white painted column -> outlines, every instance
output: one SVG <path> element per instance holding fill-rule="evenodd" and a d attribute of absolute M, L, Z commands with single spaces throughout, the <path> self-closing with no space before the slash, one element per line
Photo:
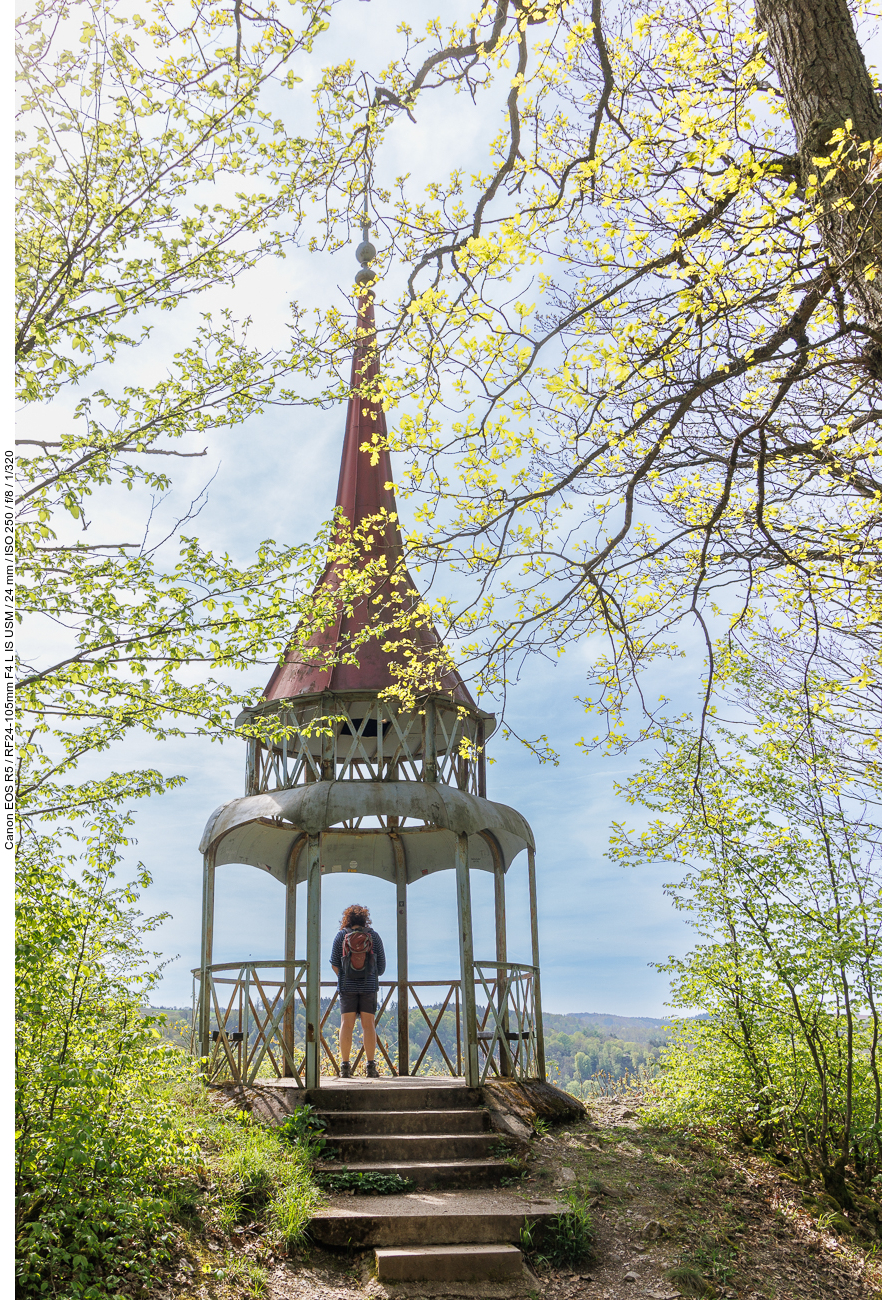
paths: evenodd
<path fill-rule="evenodd" d="M 475 990 L 471 900 L 470 889 L 468 835 L 461 834 L 457 836 L 456 852 L 456 873 L 462 997 L 465 1026 L 465 1079 L 468 1086 L 477 1087 L 479 1079 L 476 1003 Z"/>
<path fill-rule="evenodd" d="M 321 855 L 321 835 L 310 835 L 308 839 L 306 876 L 307 886 L 307 950 L 306 1005 L 305 1082 L 307 1088 L 317 1088 L 320 1084 L 320 987 L 321 955 L 320 951 L 321 887 L 320 859 Z"/>

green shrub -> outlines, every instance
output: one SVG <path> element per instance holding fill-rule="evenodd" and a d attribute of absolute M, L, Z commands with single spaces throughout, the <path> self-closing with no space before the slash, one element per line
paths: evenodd
<path fill-rule="evenodd" d="M 187 1076 L 182 1054 L 163 1042 L 154 1018 L 143 1014 L 143 1001 L 152 981 L 141 937 L 161 918 L 145 922 L 135 908 L 135 889 L 112 887 L 112 871 L 128 820 L 124 815 L 104 813 L 91 824 L 81 860 L 59 856 L 57 839 L 30 834 L 21 843 L 17 868 L 16 1239 L 19 1294 L 37 1295 L 49 1288 L 56 1298 L 112 1295 L 124 1279 L 148 1281 L 168 1254 L 169 1169 L 184 1169 L 196 1156 L 195 1142 L 185 1130 L 169 1092 L 171 1081 Z"/>
<path fill-rule="evenodd" d="M 196 1226 L 206 1213 L 216 1214 L 222 1226 L 262 1216 L 273 1238 L 286 1246 L 301 1238 L 319 1194 L 310 1177 L 308 1153 L 239 1111 L 217 1110 L 181 1050 L 164 1041 L 155 1017 L 145 1013 L 145 996 L 153 981 L 141 938 L 155 924 L 140 917 L 133 888 L 112 888 L 112 870 L 128 819 L 106 813 L 92 825 L 82 862 L 59 857 L 57 838 L 27 837 L 20 850 L 18 872 L 16 1120 L 16 1228 L 18 1292 L 26 1297 L 52 1294 L 54 1300 L 102 1300 L 133 1284 L 150 1285 L 169 1258 L 176 1225 Z M 204 1165 L 210 1164 L 214 1186 L 210 1190 Z"/>
<path fill-rule="evenodd" d="M 781 690 L 763 668 L 735 661 L 736 701 L 753 721 L 753 732 L 731 730 L 711 718 L 702 738 L 671 728 L 662 733 L 668 750 L 628 783 L 628 797 L 662 814 L 637 836 L 616 827 L 611 854 L 623 862 L 676 860 L 686 874 L 665 888 L 678 907 L 688 912 L 700 942 L 683 958 L 672 958 L 659 968 L 671 975 L 672 1003 L 688 1016 L 703 1011 L 702 1019 L 681 1019 L 675 1039 L 664 1047 L 660 1082 L 649 1087 L 656 1100 L 646 1120 L 682 1128 L 724 1126 L 793 1165 L 802 1177 L 819 1179 L 841 1207 L 850 1212 L 856 1209 L 856 1184 L 868 1190 L 882 1174 L 882 1032 L 882 906 L 878 870 L 878 790 L 843 764 L 838 729 L 825 725 L 816 681 L 795 692 Z"/>
<path fill-rule="evenodd" d="M 414 1186 L 413 1181 L 397 1174 L 386 1174 L 370 1171 L 352 1171 L 344 1169 L 340 1171 L 320 1171 L 315 1176 L 320 1186 L 327 1191 L 352 1191 L 363 1194 L 394 1194 L 406 1192 Z"/>
<path fill-rule="evenodd" d="M 320 1116 L 316 1108 L 307 1102 L 298 1106 L 277 1130 L 283 1139 L 302 1148 L 313 1159 L 322 1154 L 327 1144 L 325 1132 L 328 1122 Z"/>

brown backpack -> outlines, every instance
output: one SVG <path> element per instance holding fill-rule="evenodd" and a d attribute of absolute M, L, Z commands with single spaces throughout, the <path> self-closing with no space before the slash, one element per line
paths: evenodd
<path fill-rule="evenodd" d="M 369 931 L 361 927 L 354 927 L 344 932 L 342 964 L 344 977 L 349 978 L 363 978 L 374 956 L 372 937 Z"/>

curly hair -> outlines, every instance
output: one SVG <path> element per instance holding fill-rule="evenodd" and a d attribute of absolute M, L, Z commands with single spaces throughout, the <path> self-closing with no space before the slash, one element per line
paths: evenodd
<path fill-rule="evenodd" d="M 356 927 L 368 928 L 371 923 L 369 909 L 362 905 L 354 904 L 347 907 L 344 912 L 340 923 L 341 929 Z"/>

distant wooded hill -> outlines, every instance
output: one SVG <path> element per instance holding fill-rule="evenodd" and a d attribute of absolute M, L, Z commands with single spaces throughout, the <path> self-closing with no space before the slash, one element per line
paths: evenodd
<path fill-rule="evenodd" d="M 613 1037 L 627 1041 L 660 1045 L 664 1042 L 671 1027 L 670 1021 L 656 1018 L 619 1016 L 603 1013 L 572 1013 L 560 1014 L 547 1012 L 542 1016 L 547 1035 L 551 1031 L 556 1033 L 571 1034 L 579 1031 L 599 1034 L 603 1037 Z"/>
<path fill-rule="evenodd" d="M 618 1016 L 609 1014 L 584 1012 L 563 1014 L 545 1013 L 543 1017 L 547 1070 L 550 1081 L 579 1096 L 586 1095 L 597 1088 L 594 1076 L 605 1075 L 615 1080 L 653 1066 L 658 1059 L 671 1028 L 670 1022 L 659 1018 Z"/>

